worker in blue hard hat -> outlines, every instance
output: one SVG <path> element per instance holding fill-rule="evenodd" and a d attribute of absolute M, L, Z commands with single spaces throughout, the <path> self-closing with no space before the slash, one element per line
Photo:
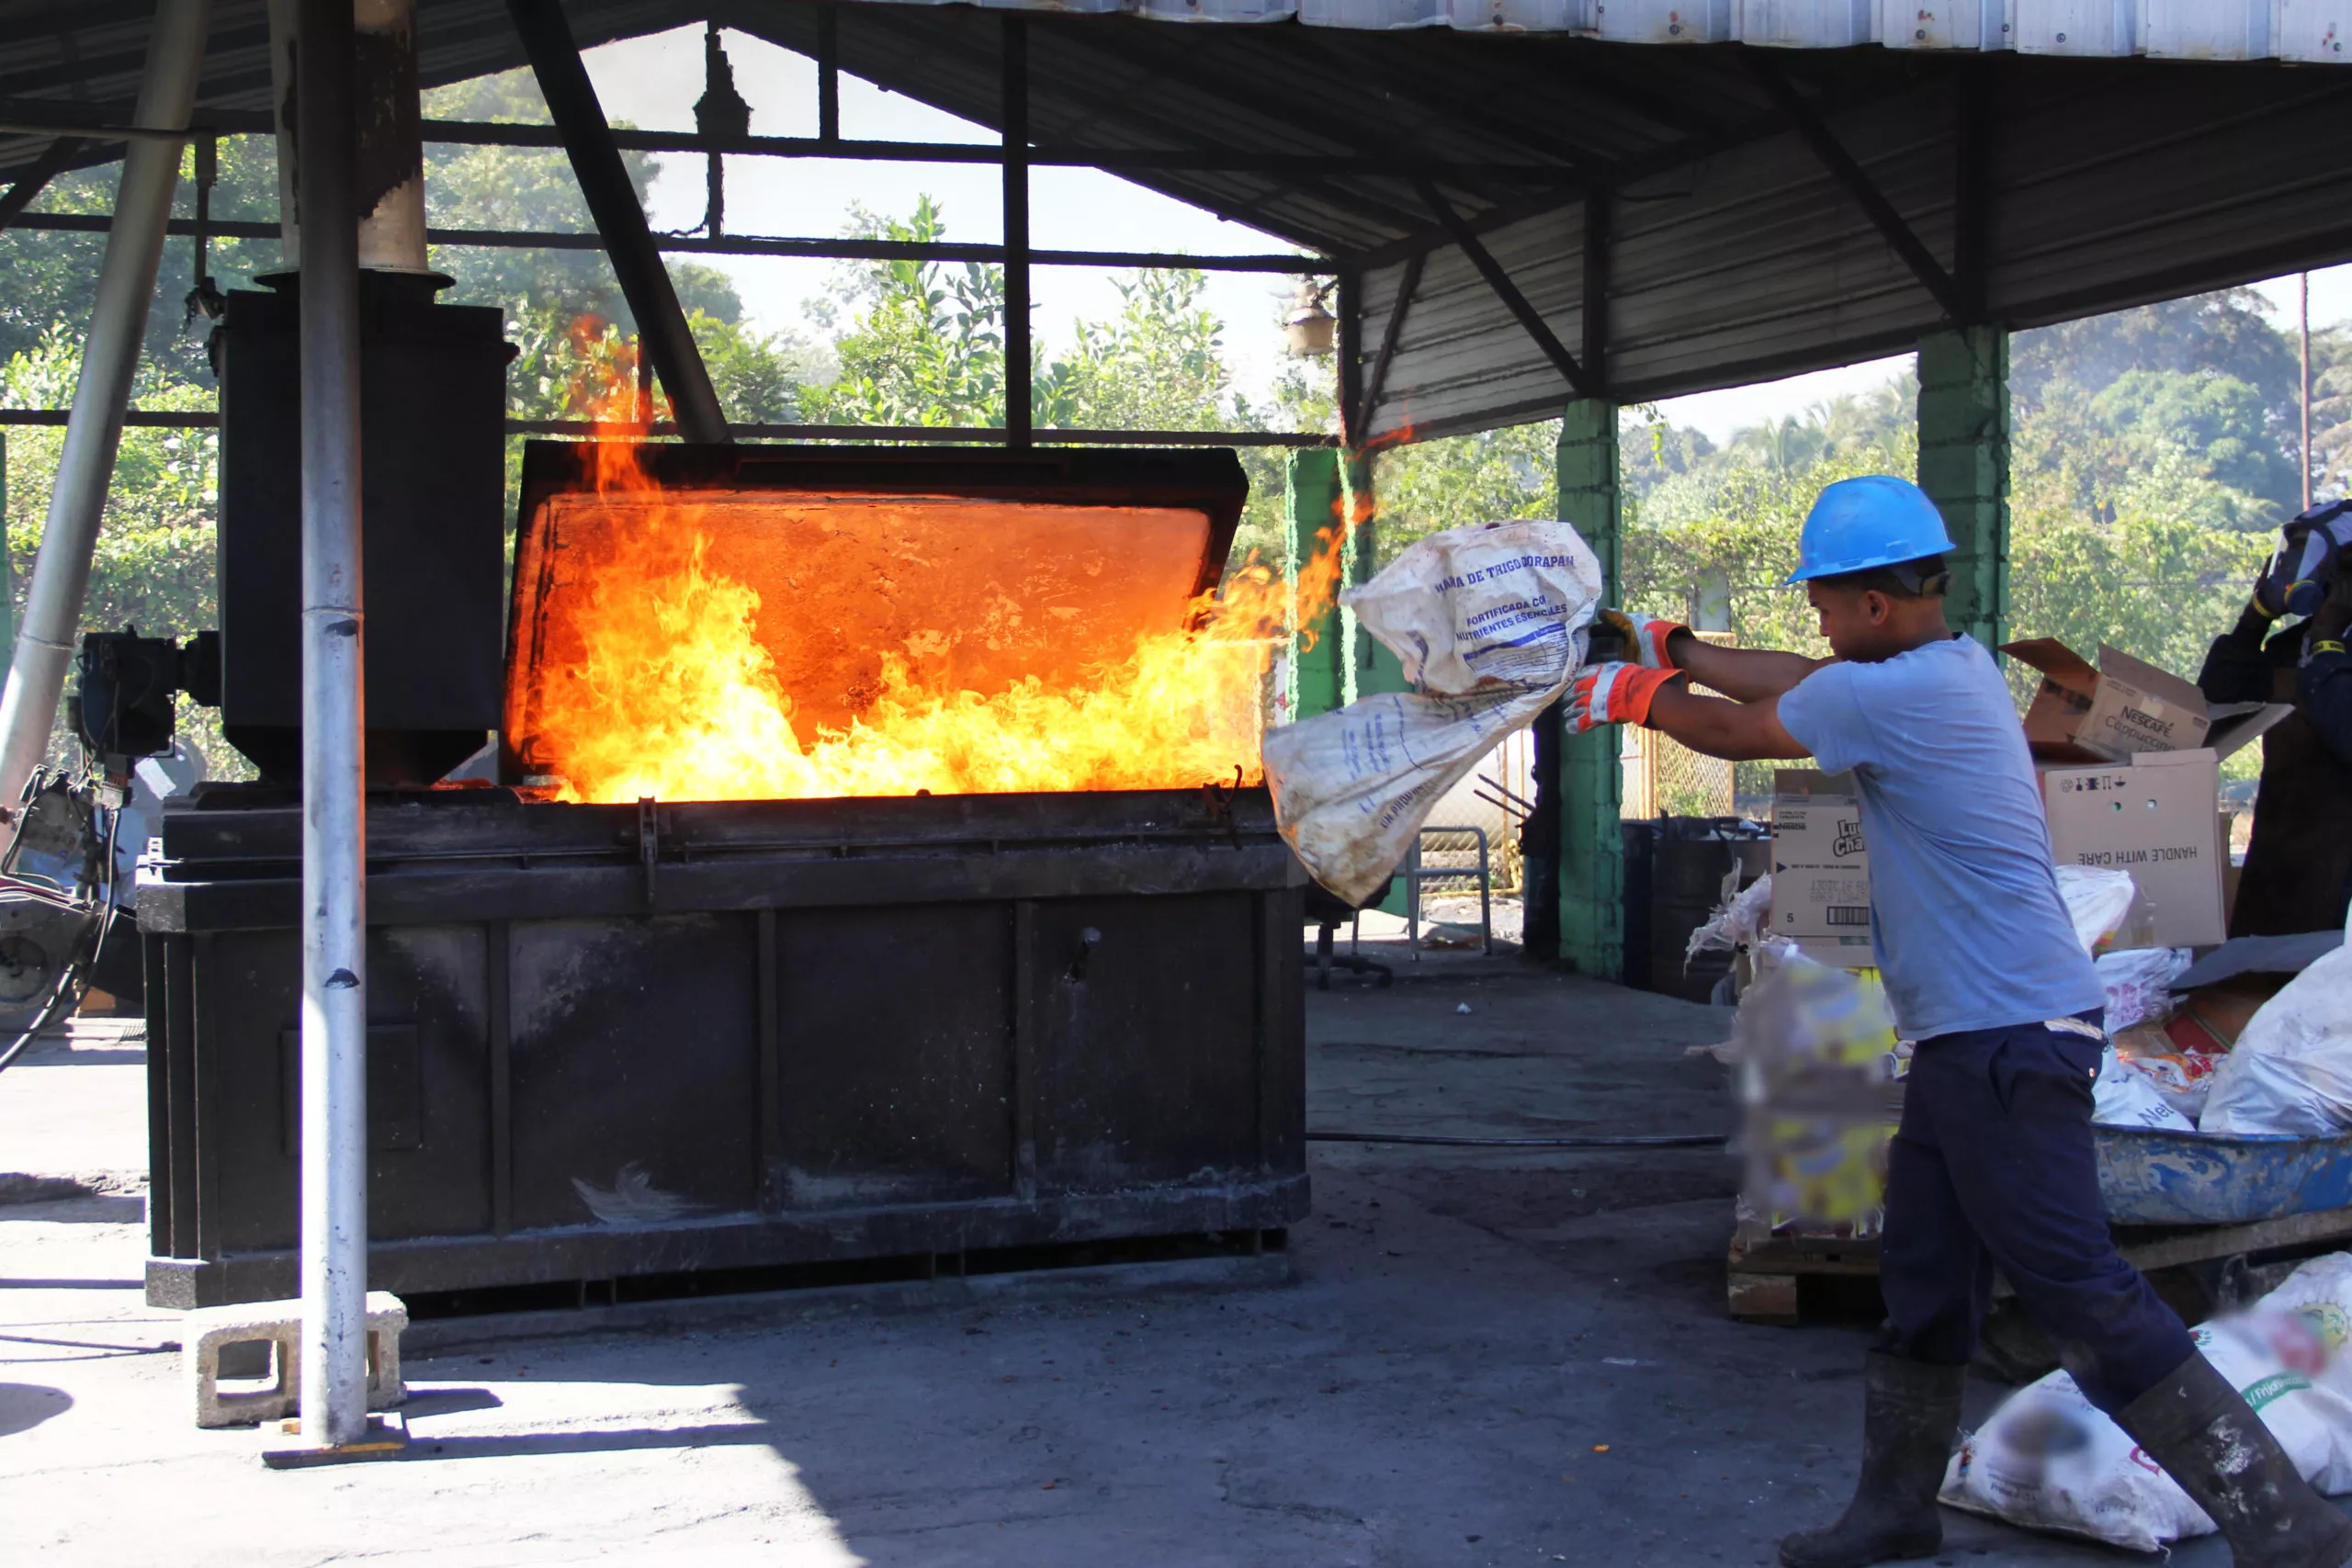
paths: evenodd
<path fill-rule="evenodd" d="M 1580 670 L 1565 702 L 1572 728 L 1640 722 L 1710 756 L 1737 761 L 1810 758 L 1829 773 L 1852 773 L 1871 861 L 1872 950 L 1902 1035 L 1916 1042 L 1900 1125 L 1889 1147 L 1880 1280 L 1890 1319 L 1885 1340 L 1867 1358 L 1861 1475 L 1850 1506 L 1834 1525 L 1784 1539 L 1779 1555 L 1790 1568 L 1840 1568 L 1932 1555 L 1942 1540 L 1936 1499 L 1957 1433 L 1965 1376 L 1999 1271 L 2053 1345 L 2086 1398 L 2111 1416 L 2212 1517 L 2242 1564 L 2341 1568 L 2352 1555 L 2352 1523 L 2315 1495 L 2233 1387 L 2202 1359 L 2180 1320 L 2115 1249 L 2103 1213 L 2090 1119 L 2102 1050 L 2103 988 L 2058 894 L 2036 778 L 2008 686 L 1987 650 L 1947 625 L 1943 602 L 1952 543 L 1930 498 L 1905 479 L 1871 475 L 1827 486 L 1803 526 L 1797 570 L 1834 657 L 1713 648 L 1677 625 L 1613 610 L 1602 612 L 1638 656 Z"/>

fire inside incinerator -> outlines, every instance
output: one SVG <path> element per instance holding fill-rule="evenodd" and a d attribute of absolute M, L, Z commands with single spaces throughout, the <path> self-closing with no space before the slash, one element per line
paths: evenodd
<path fill-rule="evenodd" d="M 1231 452 L 938 453 L 872 448 L 727 448 L 609 441 L 532 444 L 526 457 L 509 624 L 502 774 L 542 798 L 596 803 L 1195 788 L 1206 781 L 1259 783 L 1264 683 L 1294 590 L 1261 565 L 1224 572 L 1247 483 Z"/>

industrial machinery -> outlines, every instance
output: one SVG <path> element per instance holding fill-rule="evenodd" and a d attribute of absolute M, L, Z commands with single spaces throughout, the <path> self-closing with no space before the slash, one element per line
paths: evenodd
<path fill-rule="evenodd" d="M 708 446 L 620 440 L 527 447 L 500 668 L 497 406 L 487 396 L 377 397 L 405 348 L 369 339 L 367 527 L 369 1281 L 420 1304 L 737 1287 L 811 1265 L 954 1270 L 1032 1265 L 1112 1241 L 1260 1247 L 1305 1213 L 1301 873 L 1255 783 L 1264 626 L 1214 598 L 1247 485 L 1231 453 Z M 272 332 L 268 307 L 232 296 L 223 327 L 222 707 L 261 780 L 204 786 L 168 810 L 138 898 L 151 1046 L 153 1303 L 186 1306 L 293 1294 L 297 1269 L 300 808 L 280 694 L 292 676 L 291 491 L 240 485 L 241 447 L 285 441 L 287 365 L 241 333 Z M 486 344 L 413 297 L 374 316 L 441 345 L 450 384 L 496 370 Z M 494 780 L 442 781 L 495 729 Z"/>

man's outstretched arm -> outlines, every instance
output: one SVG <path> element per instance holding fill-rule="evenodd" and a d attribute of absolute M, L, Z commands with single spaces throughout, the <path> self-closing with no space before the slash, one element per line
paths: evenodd
<path fill-rule="evenodd" d="M 1826 662 L 1786 651 L 1716 647 L 1683 628 L 1678 628 L 1667 640 L 1667 652 L 1676 667 L 1688 671 L 1694 682 L 1745 705 L 1775 697 L 1794 687 Z"/>
<path fill-rule="evenodd" d="M 1792 737 L 1779 720 L 1777 693 L 1751 702 L 1735 702 L 1692 694 L 1679 682 L 1662 686 L 1651 698 L 1647 725 L 1702 754 L 1732 761 L 1798 760 L 1811 757 L 1809 750 Z"/>
<path fill-rule="evenodd" d="M 1690 693 L 1685 671 L 1612 661 L 1577 671 L 1564 697 L 1564 716 L 1572 733 L 1580 733 L 1603 725 L 1633 723 L 1650 727 L 1704 754 L 1733 761 L 1809 758 L 1812 752 L 1787 731 L 1778 716 L 1779 696 L 1770 696 L 1754 703 L 1737 703 Z"/>

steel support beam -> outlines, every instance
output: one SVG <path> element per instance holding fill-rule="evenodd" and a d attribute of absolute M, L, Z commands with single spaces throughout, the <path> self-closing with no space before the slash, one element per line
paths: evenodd
<path fill-rule="evenodd" d="M 1037 144 L 1023 158 L 1032 166 L 1094 167 L 1114 172 L 1177 171 L 1309 175 L 1485 179 L 1532 186 L 1581 186 L 1586 176 L 1570 164 L 1398 156 L 1268 152 L 1237 148 L 1124 148 Z M 831 109 L 826 106 L 820 61 L 818 137 L 740 136 L 614 128 L 611 140 L 622 151 L 956 164 L 999 164 L 1005 155 L 1001 143 L 842 140 L 839 135 L 837 75 Z M 0 134 L 71 135 L 90 143 L 143 138 L 180 140 L 178 132 L 149 130 L 43 100 L 0 100 Z M 559 149 L 566 145 L 557 127 L 490 121 L 424 120 L 420 128 L 425 143 Z M 193 120 L 196 130 L 215 135 L 268 134 L 272 129 L 268 113 L 217 107 L 206 109 Z"/>
<path fill-rule="evenodd" d="M 1266 431 L 1127 430 L 1049 427 L 1035 434 L 1039 445 L 1276 447 L 1336 447 L 1338 437 L 1322 434 Z M 818 423 L 733 423 L 729 430 L 741 439 L 998 444 L 1004 434 L 999 426 L 906 426 Z M 131 411 L 125 412 L 125 427 L 182 429 L 217 429 L 220 425 L 218 412 Z M 610 426 L 609 421 L 509 419 L 503 423 L 508 434 L 587 436 Z M 58 427 L 69 423 L 70 411 L 52 409 L 0 409 L 0 431 L 9 427 Z M 652 436 L 677 434 L 675 424 L 658 421 L 640 428 Z"/>
<path fill-rule="evenodd" d="M 1002 263 L 1007 252 L 999 244 L 727 236 L 717 240 L 690 236 L 655 235 L 657 251 L 697 254 L 799 256 L 821 259 L 894 260 Z M 1203 271 L 1328 276 L 1337 272 L 1338 263 L 1320 256 L 1275 254 L 1202 255 L 1182 253 L 1032 250 L 1032 266 L 1178 267 Z M 447 229 L 428 229 L 424 234 L 429 244 L 478 246 L 483 248 L 591 251 L 606 249 L 605 238 L 594 232 Z M 110 221 L 104 214 L 27 213 L 13 225 L 24 230 L 103 233 Z M 206 231 L 216 239 L 280 239 L 278 225 L 245 220 L 214 219 Z M 197 226 L 187 220 L 173 220 L 167 232 L 175 236 L 195 234 Z"/>
<path fill-rule="evenodd" d="M 301 0 L 296 67 L 303 257 L 300 299 L 303 834 L 302 998 L 300 1015 L 300 1274 L 303 1311 L 299 1395 L 304 1447 L 330 1450 L 356 1444 L 367 1433 L 368 1120 L 364 775 L 364 639 L 361 538 L 359 254 L 354 11 L 350 0 Z"/>
<path fill-rule="evenodd" d="M 1459 213 L 1432 184 L 1425 181 L 1419 185 L 1425 200 L 1449 234 L 1498 298 L 1581 399 L 1595 396 L 1598 390 L 1586 368 L 1570 353 Z"/>
<path fill-rule="evenodd" d="M 127 149 L 70 417 L 57 468 L 44 530 L 0 707 L 0 816 L 13 817 L 26 785 L 45 754 L 78 636 L 96 546 L 152 299 L 154 292 L 179 166 L 178 140 L 140 139 Z M 187 126 L 200 75 L 210 10 L 209 0 L 160 0 L 134 117 L 140 126 L 170 130 Z"/>
<path fill-rule="evenodd" d="M 1559 776 L 1557 821 L 1558 959 L 1564 967 L 1611 982 L 1622 977 L 1623 954 L 1623 856 L 1621 818 L 1623 791 L 1620 728 L 1603 726 L 1583 735 L 1564 737 L 1557 745 Z M 1601 566 L 1603 604 L 1620 602 L 1623 506 L 1619 467 L 1618 405 L 1605 400 L 1585 399 L 1570 403 L 1564 416 L 1557 454 L 1560 518 L 1574 525 L 1594 551 Z"/>
<path fill-rule="evenodd" d="M 35 163 L 27 168 L 0 197 L 0 229 L 5 229 L 15 221 L 57 175 L 70 166 L 84 144 L 79 139 L 69 137 L 54 141 Z"/>
<path fill-rule="evenodd" d="M 830 4 L 820 8 L 816 16 L 817 39 L 815 61 L 818 70 L 818 142 L 830 146 L 840 142 L 838 13 Z"/>
<path fill-rule="evenodd" d="M 1748 67 L 1826 170 L 1847 193 L 1950 318 L 1957 321 L 1964 318 L 1966 304 L 1951 276 L 1884 196 L 1812 106 L 1771 61 L 1756 50 L 1739 51 Z"/>
<path fill-rule="evenodd" d="M 1612 282 L 1612 256 L 1611 242 L 1611 198 L 1607 189 L 1596 187 L 1586 194 L 1584 205 L 1584 235 L 1582 287 L 1583 366 L 1597 388 L 1605 389 L 1609 383 L 1609 337 L 1610 321 L 1609 296 Z"/>
<path fill-rule="evenodd" d="M 729 439 L 720 404 L 574 40 L 560 0 L 508 0 L 508 7 L 639 333 L 688 441 L 721 444 Z"/>

